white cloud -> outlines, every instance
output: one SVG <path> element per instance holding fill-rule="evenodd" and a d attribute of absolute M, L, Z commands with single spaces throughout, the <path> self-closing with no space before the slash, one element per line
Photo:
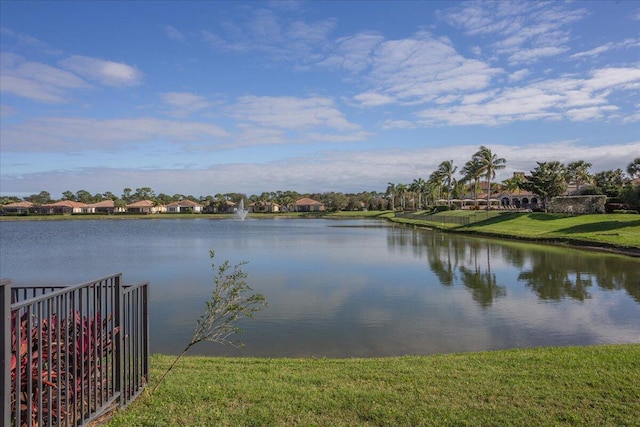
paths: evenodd
<path fill-rule="evenodd" d="M 201 96 L 187 92 L 168 92 L 160 95 L 163 102 L 172 108 L 171 114 L 179 117 L 183 117 L 187 115 L 209 107 L 211 103 Z"/>
<path fill-rule="evenodd" d="M 165 25 L 164 28 L 165 33 L 168 38 L 182 42 L 185 41 L 185 36 L 178 30 L 172 26 L 170 25 Z"/>
<path fill-rule="evenodd" d="M 384 37 L 378 33 L 366 32 L 340 38 L 335 41 L 335 47 L 332 53 L 325 59 L 318 64 L 321 66 L 327 66 L 333 68 L 341 68 L 349 72 L 357 73 L 363 71 L 369 67 L 373 61 L 372 54 L 377 47 L 383 42 Z"/>
<path fill-rule="evenodd" d="M 286 158 L 273 162 L 248 162 L 219 165 L 180 166 L 173 169 L 161 168 L 130 169 L 113 167 L 109 165 L 65 171 L 54 170 L 37 173 L 25 173 L 3 176 L 3 188 L 10 188 L 14 191 L 32 194 L 42 191 L 43 183 L 48 183 L 46 190 L 55 193 L 78 187 L 79 182 L 83 183 L 82 187 L 94 191 L 104 188 L 104 191 L 152 184 L 152 188 L 171 193 L 188 191 L 193 194 L 209 194 L 214 182 L 216 191 L 232 192 L 236 191 L 259 195 L 262 191 L 290 190 L 309 192 L 340 191 L 347 192 L 384 191 L 388 182 L 411 183 L 416 177 L 427 177 L 430 172 L 436 169 L 442 160 L 453 159 L 455 165 L 463 165 L 477 149 L 477 145 L 447 146 L 415 150 L 397 149 L 358 151 L 315 152 L 306 156 Z M 640 141 L 624 144 L 613 144 L 597 147 L 586 146 L 571 141 L 542 143 L 536 142 L 526 145 L 489 145 L 493 152 L 507 160 L 507 169 L 501 170 L 495 180 L 499 181 L 508 177 L 515 171 L 530 172 L 536 165 L 536 161 L 558 160 L 567 163 L 574 160 L 584 160 L 593 164 L 592 172 L 623 167 L 640 152 Z M 103 178 L 108 175 L 108 189 Z"/>
<path fill-rule="evenodd" d="M 499 55 L 507 55 L 511 63 L 534 62 L 541 58 L 562 54 L 569 49 L 566 44 L 569 40 L 569 34 L 568 25 L 582 19 L 587 13 L 585 9 L 571 9 L 562 3 L 540 2 L 520 2 L 501 1 L 497 2 L 465 2 L 461 6 L 448 9 L 440 13 L 440 17 L 449 24 L 464 31 L 468 35 L 484 37 L 495 37 L 489 46 Z"/>
<path fill-rule="evenodd" d="M 214 144 L 228 137 L 228 133 L 220 127 L 206 123 L 196 122 L 163 120 L 152 118 L 100 120 L 101 119 L 61 118 L 50 118 L 34 119 L 20 124 L 3 126 L 1 133 L 3 152 L 56 152 L 113 150 L 139 143 L 166 141 L 179 144 L 202 141 Z"/>
<path fill-rule="evenodd" d="M 389 104 L 394 102 L 394 99 L 391 97 L 386 95 L 375 93 L 364 93 L 356 95 L 353 99 L 362 107 L 376 107 Z"/>
<path fill-rule="evenodd" d="M 569 48 L 567 47 L 545 46 L 547 47 L 540 47 L 528 49 L 523 49 L 518 51 L 511 55 L 508 59 L 510 63 L 528 63 L 537 61 L 542 58 L 560 55 L 561 54 L 569 50 Z"/>
<path fill-rule="evenodd" d="M 525 78 L 531 74 L 531 71 L 527 69 L 522 69 L 511 73 L 508 78 L 510 82 L 516 82 L 521 80 Z"/>
<path fill-rule="evenodd" d="M 26 61 L 22 57 L 9 53 L 2 53 L 1 60 L 0 89 L 5 92 L 40 102 L 49 103 L 60 103 L 68 101 L 68 91 L 72 89 L 88 88 L 90 85 L 73 73 L 38 62 Z"/>
<path fill-rule="evenodd" d="M 457 125 L 497 125 L 511 122 L 543 119 L 554 120 L 567 119 L 573 121 L 580 121 L 601 119 L 620 111 L 619 107 L 611 104 L 608 98 L 614 91 L 636 89 L 640 88 L 640 69 L 630 68 L 606 68 L 594 70 L 589 78 L 563 78 L 538 81 L 519 87 L 510 87 L 490 92 L 481 92 L 465 96 L 460 105 L 455 105 L 445 108 L 427 108 L 416 114 L 423 120 L 424 125 L 438 124 Z"/>
<path fill-rule="evenodd" d="M 241 122 L 258 124 L 264 126 L 292 130 L 299 130 L 319 127 L 339 131 L 349 132 L 359 130 L 360 126 L 349 122 L 335 106 L 334 101 L 328 98 L 316 97 L 307 98 L 289 97 L 268 97 L 246 96 L 238 99 L 235 105 L 229 108 L 229 114 Z"/>
<path fill-rule="evenodd" d="M 399 103 L 408 104 L 428 102 L 442 95 L 452 95 L 482 89 L 488 86 L 491 78 L 502 71 L 494 68 L 479 60 L 465 58 L 457 53 L 448 40 L 435 38 L 429 33 L 421 32 L 408 39 L 384 41 L 374 51 L 371 73 L 368 77 L 378 89 L 378 95 L 393 98 Z M 372 99 L 373 91 L 369 91 L 366 100 Z"/>
<path fill-rule="evenodd" d="M 60 61 L 59 65 L 90 80 L 109 86 L 134 86 L 140 84 L 142 79 L 142 73 L 134 67 L 122 63 L 84 56 L 75 55 Z"/>

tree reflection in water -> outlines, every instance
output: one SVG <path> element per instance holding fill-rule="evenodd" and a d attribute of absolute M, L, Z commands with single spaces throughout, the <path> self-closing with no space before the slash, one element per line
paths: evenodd
<path fill-rule="evenodd" d="M 489 307 L 500 298 L 507 296 L 507 289 L 513 289 L 514 285 L 522 283 L 542 301 L 558 301 L 567 298 L 582 302 L 592 297 L 590 291 L 595 285 L 605 290 L 625 290 L 636 302 L 640 303 L 640 266 L 637 259 L 627 257 L 557 246 L 484 238 L 463 236 L 440 232 L 405 228 L 403 233 L 391 232 L 388 238 L 389 245 L 411 247 L 414 255 L 427 258 L 430 269 L 443 286 L 463 285 L 471 291 L 472 298 L 483 308 Z M 492 269 L 492 263 L 497 263 L 501 272 L 497 275 Z M 516 275 L 503 275 L 505 269 L 516 270 Z"/>

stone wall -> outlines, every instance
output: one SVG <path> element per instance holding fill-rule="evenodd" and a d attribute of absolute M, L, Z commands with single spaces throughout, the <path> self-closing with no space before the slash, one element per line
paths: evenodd
<path fill-rule="evenodd" d="M 588 214 L 605 213 L 606 195 L 586 195 L 584 196 L 569 196 L 555 197 L 552 199 L 548 209 L 549 212 L 559 213 L 582 214 Z"/>

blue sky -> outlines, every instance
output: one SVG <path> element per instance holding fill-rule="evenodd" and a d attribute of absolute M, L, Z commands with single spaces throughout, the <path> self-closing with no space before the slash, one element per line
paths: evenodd
<path fill-rule="evenodd" d="M 508 160 L 498 179 L 535 168 L 537 161 L 581 159 L 593 163 L 592 172 L 621 168 L 640 155 L 640 1 L 544 2 L 386 2 L 382 1 L 244 2 L 58 2 L 2 1 L 0 5 L 1 93 L 1 194 L 24 196 L 46 190 L 57 198 L 64 190 L 121 193 L 124 188 L 151 187 L 156 193 L 204 195 L 233 192 L 259 194 L 265 191 L 340 192 L 384 191 L 388 182 L 405 183 L 428 176 L 445 159 L 461 167 L 482 144 Z"/>

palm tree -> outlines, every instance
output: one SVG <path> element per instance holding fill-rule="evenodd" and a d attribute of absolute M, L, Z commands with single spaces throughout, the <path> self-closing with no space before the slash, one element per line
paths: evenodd
<path fill-rule="evenodd" d="M 391 199 L 390 200 L 390 208 L 393 212 L 395 209 L 395 202 L 396 190 L 396 186 L 393 182 L 389 182 L 386 191 L 386 196 Z"/>
<path fill-rule="evenodd" d="M 408 188 L 405 184 L 400 183 L 396 185 L 396 192 L 399 197 L 400 197 L 400 202 L 401 208 L 404 212 L 405 208 L 405 199 Z"/>
<path fill-rule="evenodd" d="M 433 171 L 429 177 L 428 183 L 429 181 L 433 187 L 437 190 L 437 197 L 436 204 L 440 199 L 441 201 L 441 195 L 443 178 L 441 175 L 440 169 L 435 171 L 434 172 Z"/>
<path fill-rule="evenodd" d="M 451 202 L 451 189 L 453 182 L 453 175 L 457 170 L 457 166 L 453 166 L 453 160 L 444 161 L 439 165 L 438 170 L 439 175 L 442 177 L 443 184 L 446 185 L 447 193 L 447 203 L 450 208 Z"/>
<path fill-rule="evenodd" d="M 504 169 L 506 166 L 506 160 L 503 158 L 498 158 L 495 154 L 494 155 L 489 147 L 481 146 L 478 152 L 475 153 L 473 157 L 479 161 L 480 165 L 480 174 L 486 178 L 487 190 L 487 211 L 490 207 L 491 181 L 495 176 L 497 170 Z"/>
<path fill-rule="evenodd" d="M 576 192 L 579 193 L 580 189 L 580 184 L 585 183 L 590 181 L 591 177 L 589 173 L 589 169 L 593 164 L 586 162 L 582 160 L 572 162 L 567 165 L 567 180 L 572 181 L 576 183 Z"/>
<path fill-rule="evenodd" d="M 422 196 L 425 191 L 426 186 L 426 182 L 422 178 L 418 178 L 413 180 L 413 182 L 410 187 L 411 191 L 417 193 L 418 197 L 418 209 L 420 209 L 422 205 Z"/>
<path fill-rule="evenodd" d="M 480 180 L 482 173 L 481 164 L 478 158 L 475 157 L 465 163 L 464 167 L 460 171 L 465 181 L 472 182 L 472 190 L 474 201 L 474 206 L 478 207 L 477 206 L 477 192 L 479 185 Z"/>
<path fill-rule="evenodd" d="M 514 176 L 510 178 L 506 179 L 502 181 L 503 188 L 509 193 L 511 199 L 513 198 L 513 193 L 521 188 L 524 181 L 524 176 L 520 174 L 514 174 Z"/>
<path fill-rule="evenodd" d="M 634 179 L 636 176 L 640 176 L 640 157 L 637 157 L 628 165 L 626 170 L 631 179 Z"/>

